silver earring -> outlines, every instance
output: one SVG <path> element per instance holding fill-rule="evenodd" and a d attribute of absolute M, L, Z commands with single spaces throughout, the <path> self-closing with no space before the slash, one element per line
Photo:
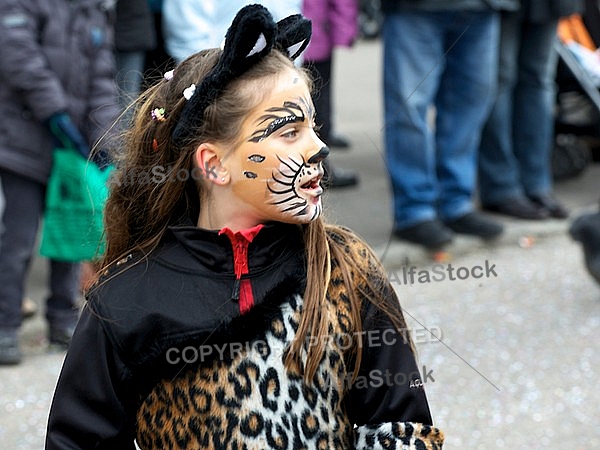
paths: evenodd
<path fill-rule="evenodd" d="M 223 182 L 225 182 L 225 177 L 222 177 L 221 180 Z"/>

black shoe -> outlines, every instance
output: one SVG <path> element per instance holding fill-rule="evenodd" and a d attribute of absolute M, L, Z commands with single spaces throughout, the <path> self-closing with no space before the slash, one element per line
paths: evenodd
<path fill-rule="evenodd" d="M 600 213 L 593 213 L 580 216 L 570 225 L 569 233 L 574 240 L 580 242 L 583 248 L 585 264 L 588 271 L 595 279 L 600 284 Z"/>
<path fill-rule="evenodd" d="M 324 160 L 323 164 L 324 168 L 324 174 L 322 180 L 323 188 L 336 188 L 356 186 L 359 180 L 358 174 L 354 171 L 337 167 L 334 168 L 328 160 Z"/>
<path fill-rule="evenodd" d="M 350 143 L 348 139 L 341 135 L 335 134 L 331 134 L 326 140 L 326 142 L 329 147 L 336 148 L 341 148 L 346 149 L 350 147 Z"/>
<path fill-rule="evenodd" d="M 569 211 L 561 204 L 550 195 L 532 196 L 534 195 L 528 197 L 534 204 L 543 209 L 546 210 L 549 216 L 555 218 L 564 219 L 569 216 Z"/>
<path fill-rule="evenodd" d="M 496 204 L 485 204 L 481 206 L 483 210 L 517 218 L 531 220 L 542 220 L 548 218 L 549 214 L 547 210 L 537 205 L 525 197 L 515 197 Z"/>
<path fill-rule="evenodd" d="M 49 330 L 48 338 L 50 346 L 62 350 L 67 350 L 70 344 L 74 331 L 74 327 L 59 327 L 50 325 Z"/>
<path fill-rule="evenodd" d="M 453 240 L 453 233 L 440 221 L 435 219 L 419 223 L 410 227 L 394 230 L 393 234 L 399 238 L 415 244 L 421 245 L 429 249 L 437 249 L 449 243 Z"/>
<path fill-rule="evenodd" d="M 14 365 L 19 364 L 22 360 L 22 354 L 19 347 L 18 339 L 18 335 L 16 331 L 0 331 L 0 365 Z"/>
<path fill-rule="evenodd" d="M 503 226 L 475 211 L 472 211 L 456 219 L 445 221 L 445 224 L 448 228 L 457 233 L 471 235 L 480 237 L 484 239 L 492 239 L 500 235 L 503 231 Z"/>

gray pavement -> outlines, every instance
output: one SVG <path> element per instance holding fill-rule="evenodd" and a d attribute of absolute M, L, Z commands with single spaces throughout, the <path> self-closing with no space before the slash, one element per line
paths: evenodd
<path fill-rule="evenodd" d="M 330 192 L 325 199 L 329 220 L 352 227 L 373 246 L 388 270 L 403 304 L 409 326 L 413 328 L 421 364 L 431 371 L 426 387 L 435 423 L 447 434 L 445 449 L 563 449 L 600 449 L 600 394 L 596 386 L 600 378 L 600 342 L 596 337 L 600 331 L 600 288 L 585 271 L 580 248 L 566 234 L 570 221 L 529 222 L 499 218 L 506 226 L 506 233 L 493 244 L 483 244 L 478 239 L 459 238 L 450 249 L 450 263 L 454 268 L 495 267 L 487 278 L 405 284 L 402 276 L 404 267 L 415 266 L 417 271 L 433 273 L 432 258 L 419 248 L 391 239 L 390 189 L 382 154 L 382 118 L 380 76 L 380 47 L 378 42 L 360 42 L 355 48 L 337 53 L 335 72 L 337 129 L 351 138 L 353 145 L 349 151 L 335 150 L 331 157 L 337 165 L 359 170 L 362 184 L 357 188 Z M 64 355 L 46 351 L 44 322 L 39 314 L 23 326 L 22 335 L 26 359 L 20 367 L 0 368 L 0 449 L 43 449 L 45 425 L 52 394 Z M 594 164 L 582 176 L 556 185 L 557 197 L 573 209 L 573 216 L 596 208 L 600 194 L 600 164 Z M 28 283 L 28 295 L 40 304 L 45 294 L 46 261 L 37 258 Z"/>

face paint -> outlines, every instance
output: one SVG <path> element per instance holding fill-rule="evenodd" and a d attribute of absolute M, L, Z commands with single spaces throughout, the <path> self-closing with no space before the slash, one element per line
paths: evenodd
<path fill-rule="evenodd" d="M 323 173 L 320 162 L 312 165 L 303 159 L 299 160 L 292 157 L 285 159 L 278 156 L 281 166 L 273 175 L 272 182 L 267 185 L 273 197 L 272 205 L 276 205 L 282 213 L 292 214 L 299 219 L 311 221 L 315 219 L 320 215 L 322 208 L 320 196 L 323 191 L 319 183 Z M 329 150 L 324 146 L 318 154 L 327 156 Z"/>
<path fill-rule="evenodd" d="M 249 140 L 256 143 L 261 141 L 267 138 L 274 132 L 283 127 L 288 123 L 303 122 L 305 121 L 305 117 L 304 113 L 298 104 L 293 102 L 285 102 L 283 107 L 270 108 L 267 112 L 270 113 L 261 117 L 261 123 L 264 122 L 271 121 L 266 128 L 261 130 L 257 130 Z M 283 116 L 277 114 L 288 114 Z"/>
<path fill-rule="evenodd" d="M 258 222 L 277 221 L 292 223 L 307 223 L 318 218 L 322 211 L 321 197 L 323 190 L 320 184 L 323 173 L 322 160 L 328 155 L 329 151 L 315 133 L 313 125 L 314 117 L 314 110 L 307 85 L 300 79 L 295 71 L 291 70 L 275 79 L 273 91 L 255 108 L 249 113 L 242 127 L 242 136 L 247 136 L 229 156 L 232 179 L 232 189 L 245 213 L 254 214 Z"/>

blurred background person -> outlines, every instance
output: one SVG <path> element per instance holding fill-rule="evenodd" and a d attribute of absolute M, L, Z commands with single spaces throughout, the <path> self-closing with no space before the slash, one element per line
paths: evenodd
<path fill-rule="evenodd" d="M 303 61 L 306 68 L 310 71 L 316 87 L 313 99 L 315 106 L 320 138 L 331 148 L 350 148 L 350 142 L 344 137 L 333 132 L 333 104 L 332 97 L 334 93 L 332 72 L 333 68 L 333 55 L 336 47 L 351 47 L 358 36 L 358 0 L 303 0 L 302 13 L 312 21 L 312 37 L 309 45 L 303 54 Z M 334 187 L 352 186 L 358 184 L 358 176 L 355 172 L 339 168 L 333 170 L 328 162 L 330 175 L 328 182 Z"/>
<path fill-rule="evenodd" d="M 141 92 L 146 64 L 146 55 L 155 50 L 157 46 L 157 39 L 153 13 L 148 0 L 117 0 L 114 24 L 114 43 L 116 70 L 116 81 L 119 92 L 119 103 L 123 113 L 120 119 L 120 128 L 128 127 L 133 113 L 129 107 Z M 82 262 L 81 269 L 80 291 L 85 291 L 91 286 L 97 275 L 92 263 L 88 262 Z M 104 155 L 105 159 L 104 163 L 108 163 L 108 155 Z"/>
<path fill-rule="evenodd" d="M 146 52 L 145 61 L 144 77 L 142 90 L 148 88 L 162 77 L 164 73 L 172 69 L 175 64 L 174 60 L 170 57 L 165 48 L 165 41 L 163 29 L 163 0 L 148 0 L 149 7 L 153 18 L 154 28 L 154 32 L 156 39 L 156 44 L 154 48 Z"/>
<path fill-rule="evenodd" d="M 514 0 L 383 0 L 382 9 L 384 14 L 383 33 L 384 56 L 383 61 L 384 89 L 385 147 L 393 192 L 394 234 L 401 239 L 429 248 L 438 248 L 451 242 L 455 232 L 490 239 L 502 233 L 504 227 L 474 210 L 472 197 L 475 189 L 478 147 L 481 129 L 491 106 L 497 78 L 497 49 L 499 37 L 499 9 L 518 7 Z M 428 112 L 435 106 L 435 127 L 430 127 Z"/>
<path fill-rule="evenodd" d="M 501 30 L 499 60 L 498 87 L 493 108 L 483 130 L 479 151 L 479 194 L 483 209 L 512 217 L 534 220 L 544 219 L 548 217 L 567 218 L 568 210 L 553 197 L 551 154 L 554 145 L 554 107 L 556 100 L 555 80 L 557 65 L 557 53 L 553 47 L 559 18 L 581 10 L 583 6 L 583 0 L 522 0 L 521 8 L 516 11 L 503 11 L 501 18 Z"/>
<path fill-rule="evenodd" d="M 0 180 L 5 203 L 0 240 L 0 364 L 18 364 L 22 358 L 18 337 L 22 319 L 22 305 L 26 277 L 34 250 L 39 224 L 44 211 L 45 187 L 51 170 L 53 147 L 72 147 L 87 158 L 91 146 L 103 136 L 118 114 L 117 94 L 113 50 L 113 23 L 114 5 L 105 0 L 5 0 L 0 3 L 0 111 L 4 125 L 0 149 Z M 49 289 L 45 313 L 48 324 L 49 343 L 64 348 L 69 344 L 78 316 L 79 286 L 79 264 L 50 260 Z"/>
<path fill-rule="evenodd" d="M 119 90 L 121 107 L 125 109 L 140 93 L 144 74 L 146 54 L 156 48 L 157 40 L 154 19 L 148 0 L 117 0 L 114 41 L 115 41 L 115 55 L 117 72 L 116 79 Z"/>

